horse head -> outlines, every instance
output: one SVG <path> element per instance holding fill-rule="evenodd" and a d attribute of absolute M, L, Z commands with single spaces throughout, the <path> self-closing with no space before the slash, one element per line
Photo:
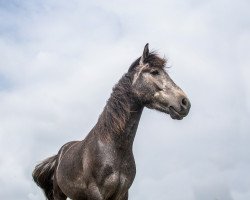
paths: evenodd
<path fill-rule="evenodd" d="M 165 69 L 166 60 L 159 57 L 155 52 L 149 52 L 148 44 L 146 44 L 143 52 L 142 56 L 133 63 L 129 69 L 129 71 L 132 75 L 132 89 L 133 93 L 136 97 L 140 103 L 148 108 L 157 110 L 165 113 L 170 114 L 171 118 L 180 120 L 184 117 L 188 115 L 191 105 L 189 100 L 186 95 L 180 87 L 176 85 L 169 75 Z"/>

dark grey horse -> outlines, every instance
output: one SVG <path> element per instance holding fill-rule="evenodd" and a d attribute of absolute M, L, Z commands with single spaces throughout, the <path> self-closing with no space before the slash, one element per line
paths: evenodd
<path fill-rule="evenodd" d="M 74 200 L 128 200 L 128 191 L 135 177 L 136 169 L 132 148 L 134 139 L 142 112 L 144 107 L 157 110 L 165 113 L 170 114 L 171 118 L 180 120 L 188 114 L 191 105 L 186 95 L 171 79 L 164 69 L 165 64 L 165 60 L 159 57 L 154 53 L 149 51 L 147 43 L 144 48 L 143 55 L 134 62 L 115 86 L 111 95 L 107 103 L 96 124 L 84 140 L 80 141 L 72 141 L 62 146 L 57 155 L 51 157 L 45 160 L 34 169 L 33 176 L 34 181 L 43 189 L 48 200 L 64 200 L 68 197 Z"/>

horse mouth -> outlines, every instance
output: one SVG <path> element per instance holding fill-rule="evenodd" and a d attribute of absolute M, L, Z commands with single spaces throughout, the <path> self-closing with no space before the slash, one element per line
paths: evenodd
<path fill-rule="evenodd" d="M 169 113 L 172 119 L 182 120 L 184 116 L 185 118 L 185 115 L 183 115 L 178 112 L 171 106 L 169 108 Z"/>

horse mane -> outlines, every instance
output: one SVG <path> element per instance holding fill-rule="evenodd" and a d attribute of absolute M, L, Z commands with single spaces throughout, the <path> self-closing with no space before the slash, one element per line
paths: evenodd
<path fill-rule="evenodd" d="M 131 93 L 131 89 L 132 81 L 130 73 L 126 73 L 113 88 L 113 90 L 110 97 L 107 101 L 107 103 L 103 111 L 98 120 L 98 127 L 105 131 L 103 132 L 108 134 L 108 133 L 112 132 L 117 134 L 125 131 L 124 129 L 125 129 L 126 122 L 129 118 L 131 110 L 130 103 L 132 99 L 131 97 L 133 94 Z M 106 137 L 105 134 L 104 137 Z"/>
<path fill-rule="evenodd" d="M 148 66 L 153 66 L 159 68 L 164 68 L 167 62 L 168 61 L 164 58 L 160 58 L 157 52 L 156 51 L 152 51 L 152 53 L 151 51 L 147 57 L 146 57 L 144 61 L 150 65 Z M 129 68 L 128 72 L 130 72 L 134 70 L 139 64 L 141 57 L 138 58 L 133 62 Z"/>

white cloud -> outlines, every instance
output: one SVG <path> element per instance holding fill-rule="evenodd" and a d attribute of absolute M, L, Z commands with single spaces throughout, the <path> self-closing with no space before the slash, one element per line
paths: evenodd
<path fill-rule="evenodd" d="M 0 152 L 0 196 L 5 199 L 43 199 L 43 194 L 31 180 L 31 173 L 35 164 L 46 157 L 57 152 L 61 145 L 68 141 L 83 138 L 94 124 L 108 97 L 114 84 L 127 69 L 131 62 L 139 56 L 145 43 L 149 42 L 151 47 L 166 55 L 173 67 L 168 70 L 172 78 L 186 91 L 192 102 L 191 114 L 182 121 L 173 121 L 167 116 L 156 112 L 145 110 L 143 114 L 134 146 L 137 165 L 137 176 L 130 193 L 131 199 L 187 199 L 191 200 L 220 199 L 248 200 L 250 195 L 248 170 L 250 166 L 249 129 L 250 98 L 249 65 L 249 22 L 248 1 L 242 1 L 235 3 L 222 0 L 205 2 L 199 1 L 124 1 L 88 2 L 76 1 L 10 1 L 6 4 L 1 4 L 0 47 L 1 58 L 0 65 Z"/>

